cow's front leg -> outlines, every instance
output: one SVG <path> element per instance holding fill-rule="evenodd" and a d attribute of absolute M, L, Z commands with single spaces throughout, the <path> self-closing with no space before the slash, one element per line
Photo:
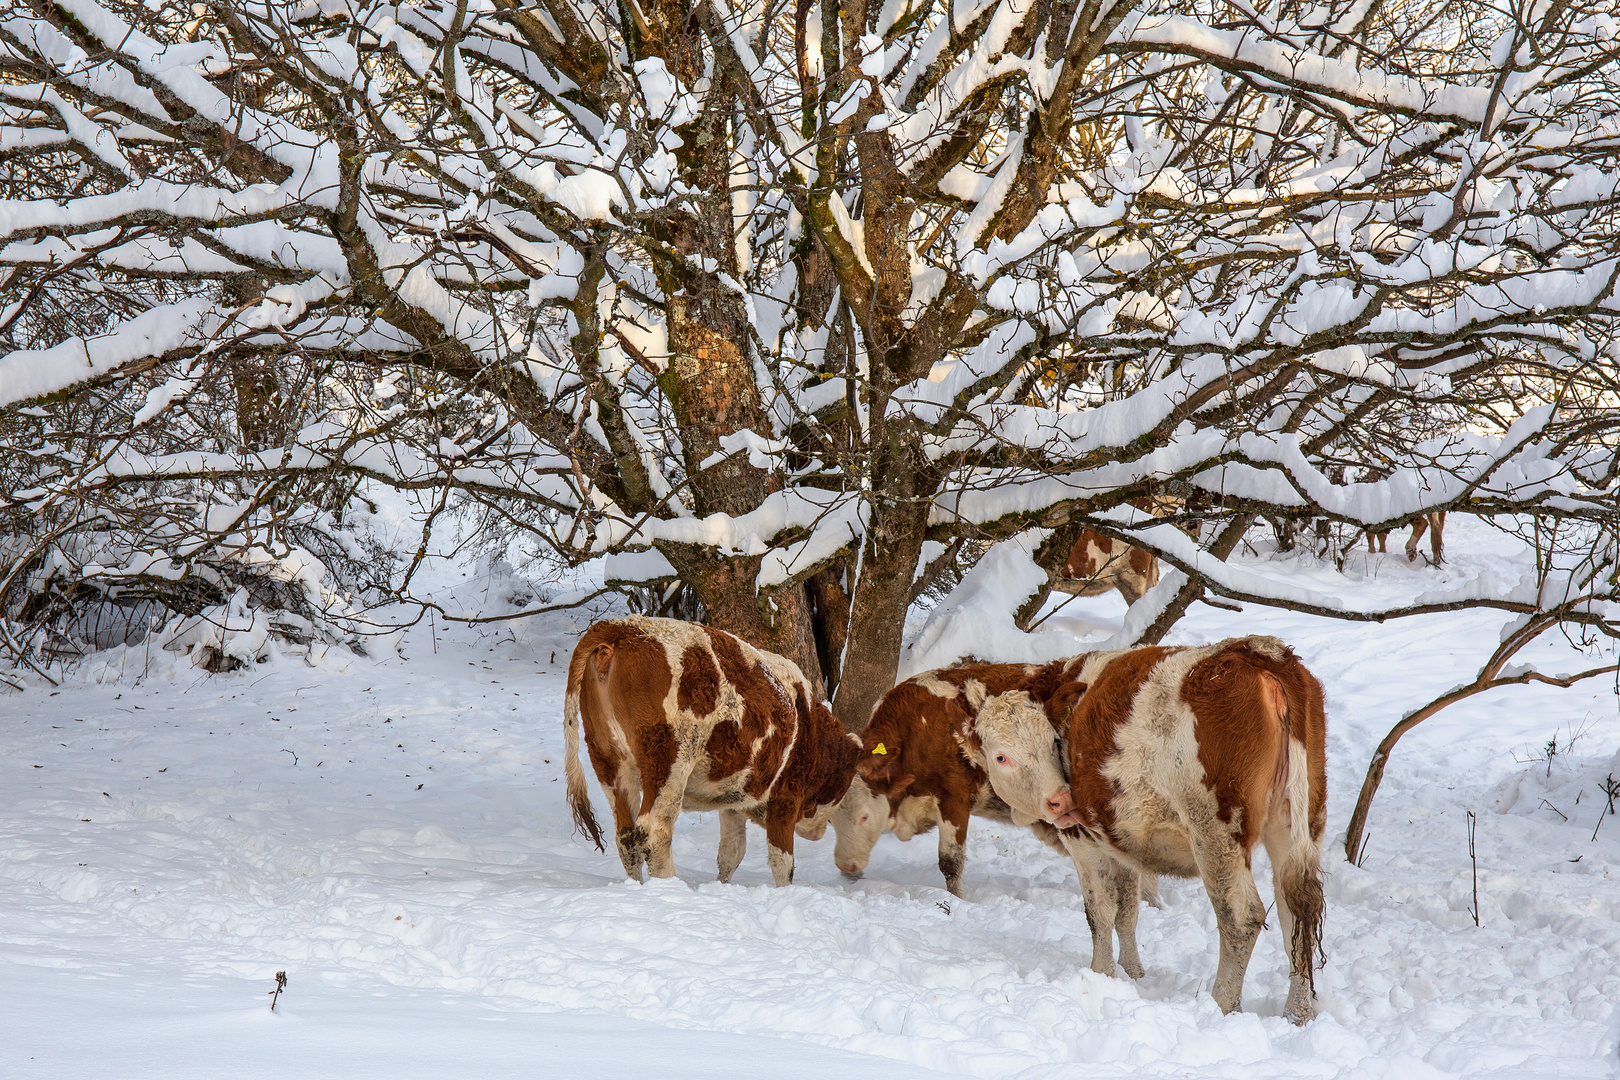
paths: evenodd
<path fill-rule="evenodd" d="M 1091 931 L 1093 948 L 1091 970 L 1099 974 L 1112 977 L 1115 973 L 1114 950 L 1114 933 L 1117 910 L 1117 899 L 1109 868 L 1110 859 L 1087 841 L 1064 836 L 1064 841 L 1073 859 L 1080 882 L 1086 918 Z"/>
<path fill-rule="evenodd" d="M 965 858 L 965 841 L 969 823 L 970 807 L 965 801 L 950 801 L 940 806 L 938 849 L 939 868 L 945 879 L 948 891 L 954 896 L 961 897 L 961 879 Z"/>
<path fill-rule="evenodd" d="M 727 884 L 746 853 L 746 815 L 740 811 L 727 809 L 720 811 L 720 840 L 718 854 L 718 881 Z"/>
<path fill-rule="evenodd" d="M 1223 1013 L 1239 1010 L 1245 972 L 1258 935 L 1265 922 L 1266 910 L 1257 890 L 1245 851 L 1217 815 L 1214 797 L 1191 806 L 1188 821 L 1194 855 L 1217 921 L 1220 941 L 1220 956 L 1212 994 Z"/>
<path fill-rule="evenodd" d="M 1139 875 L 1134 869 L 1110 859 L 1115 903 L 1115 927 L 1119 948 L 1118 959 L 1121 967 L 1132 979 L 1141 979 L 1145 973 L 1139 954 L 1136 931 L 1140 905 Z"/>
<path fill-rule="evenodd" d="M 799 807 L 796 799 L 772 800 L 766 809 L 765 826 L 768 845 L 767 861 L 777 887 L 792 884 L 794 862 L 794 847 L 795 827 L 799 814 Z"/>

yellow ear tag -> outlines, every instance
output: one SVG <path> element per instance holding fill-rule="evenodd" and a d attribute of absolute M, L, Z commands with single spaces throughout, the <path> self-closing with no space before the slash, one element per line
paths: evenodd
<path fill-rule="evenodd" d="M 887 755 L 888 752 L 885 745 L 880 742 L 872 751 L 872 755 Z"/>

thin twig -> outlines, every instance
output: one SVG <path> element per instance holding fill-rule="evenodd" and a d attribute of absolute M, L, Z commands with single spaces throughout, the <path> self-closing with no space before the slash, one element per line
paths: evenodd
<path fill-rule="evenodd" d="M 1470 809 L 1467 813 L 1467 824 L 1468 850 L 1472 865 L 1473 898 L 1472 915 L 1477 928 L 1480 924 L 1480 918 L 1478 888 L 1477 858 L 1475 844 L 1476 816 Z"/>

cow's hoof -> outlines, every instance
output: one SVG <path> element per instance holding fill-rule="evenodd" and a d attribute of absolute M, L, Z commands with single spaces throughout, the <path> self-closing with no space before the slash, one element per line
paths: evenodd
<path fill-rule="evenodd" d="M 863 876 L 863 872 L 859 871 L 849 871 L 845 870 L 840 872 L 845 880 L 851 882 L 858 882 Z"/>
<path fill-rule="evenodd" d="M 1314 996 L 1308 989 L 1291 991 L 1285 1011 L 1285 1015 L 1289 1021 L 1297 1026 L 1304 1026 L 1317 1017 L 1316 1002 Z"/>
<path fill-rule="evenodd" d="M 1131 962 L 1121 961 L 1120 965 L 1127 976 L 1134 980 L 1142 979 L 1145 975 L 1145 970 L 1139 962 Z"/>

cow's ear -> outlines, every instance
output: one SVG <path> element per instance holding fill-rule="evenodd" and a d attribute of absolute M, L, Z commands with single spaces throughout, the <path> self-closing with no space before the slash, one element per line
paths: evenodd
<path fill-rule="evenodd" d="M 1063 725 L 1088 689 L 1088 685 L 1075 679 L 1059 686 L 1046 703 L 1046 711 L 1050 722 L 1056 726 Z"/>
<path fill-rule="evenodd" d="M 966 703 L 971 713 L 977 714 L 983 706 L 988 696 L 986 687 L 980 681 L 973 679 L 967 679 L 963 686 L 963 692 Z"/>
<path fill-rule="evenodd" d="M 954 734 L 963 756 L 970 762 L 982 769 L 986 766 L 982 744 L 975 729 L 973 715 L 964 716 Z"/>
<path fill-rule="evenodd" d="M 891 769 L 891 760 L 886 756 L 868 754 L 856 764 L 856 769 L 859 774 L 870 783 L 874 782 L 886 783 Z"/>

